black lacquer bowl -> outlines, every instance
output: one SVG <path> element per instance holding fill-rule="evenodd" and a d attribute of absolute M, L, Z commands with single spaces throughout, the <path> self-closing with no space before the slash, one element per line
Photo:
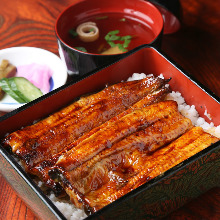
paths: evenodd
<path fill-rule="evenodd" d="M 74 79 L 76 75 L 82 76 L 95 69 L 111 63 L 124 56 L 129 52 L 123 52 L 119 54 L 115 54 L 105 55 L 98 52 L 99 48 L 104 47 L 108 47 L 104 39 L 107 33 L 111 31 L 118 30 L 120 31 L 119 36 L 125 36 L 129 35 L 134 36 L 129 45 L 128 51 L 135 50 L 140 46 L 146 44 L 159 48 L 161 43 L 163 31 L 163 19 L 159 10 L 150 2 L 142 0 L 131 1 L 125 0 L 118 1 L 118 0 L 105 1 L 101 0 L 75 0 L 73 4 L 63 11 L 56 20 L 55 30 L 58 42 L 60 56 L 66 65 L 69 74 Z M 97 23 L 100 35 L 97 41 L 84 43 L 78 40 L 78 36 L 74 37 L 70 34 L 70 30 L 76 30 L 77 26 L 87 21 L 91 21 Z M 86 52 L 80 51 L 78 47 L 83 47 L 88 51 Z M 115 43 L 122 43 L 119 41 L 115 41 Z"/>

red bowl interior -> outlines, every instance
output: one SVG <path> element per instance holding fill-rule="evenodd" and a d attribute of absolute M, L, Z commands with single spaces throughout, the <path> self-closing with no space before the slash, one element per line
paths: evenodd
<path fill-rule="evenodd" d="M 129 50 L 143 44 L 149 44 L 154 41 L 157 37 L 163 30 L 163 19 L 161 14 L 157 8 L 152 4 L 146 1 L 142 0 L 130 1 L 132 0 L 113 0 L 109 1 L 97 0 L 75 0 L 74 3 L 61 13 L 56 22 L 55 29 L 57 37 L 66 45 L 69 47 L 81 46 L 85 46 L 85 44 L 77 45 L 80 42 L 75 42 L 78 40 L 72 38 L 69 32 L 70 29 L 75 28 L 80 24 L 84 22 L 89 21 L 93 19 L 92 21 L 96 20 L 96 22 L 100 30 L 100 34 L 99 41 L 105 41 L 104 36 L 110 31 L 118 29 L 121 36 L 128 35 L 136 36 L 132 40 L 129 46 Z M 125 17 L 127 23 L 121 22 L 115 18 L 113 20 L 97 19 L 104 15 L 108 15 L 109 19 L 113 17 L 121 18 Z M 88 53 L 96 54 L 93 49 L 94 42 L 90 45 L 87 43 L 86 47 L 91 49 Z M 133 27 L 129 27 L 129 22 L 132 23 Z"/>

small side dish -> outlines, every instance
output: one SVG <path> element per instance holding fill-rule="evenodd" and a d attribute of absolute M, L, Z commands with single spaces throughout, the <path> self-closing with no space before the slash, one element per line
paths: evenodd
<path fill-rule="evenodd" d="M 59 57 L 52 53 L 48 51 L 39 48 L 29 47 L 15 47 L 11 48 L 4 49 L 0 51 L 0 61 L 2 64 L 0 68 L 0 84 L 1 92 L 0 107 L 0 111 L 9 112 L 23 105 L 28 102 L 32 101 L 37 98 L 61 86 L 66 83 L 67 77 L 67 73 L 66 68 L 63 64 Z"/>

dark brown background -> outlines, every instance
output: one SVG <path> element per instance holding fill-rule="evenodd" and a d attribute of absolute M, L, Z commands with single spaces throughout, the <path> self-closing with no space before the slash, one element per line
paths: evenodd
<path fill-rule="evenodd" d="M 182 23 L 181 29 L 177 33 L 164 36 L 162 46 L 162 50 L 175 61 L 198 80 L 217 95 L 220 96 L 220 0 L 181 0 L 183 12 Z M 64 1 L 58 0 L 21 0 L 0 0 L 0 49 L 16 46 L 33 46 L 42 48 L 58 54 L 57 45 L 54 30 L 55 21 L 60 12 L 75 0 L 68 0 Z M 176 219 L 199 220 L 203 219 L 220 220 L 220 187 L 213 189 L 187 204 L 183 207 L 169 215 L 166 219 Z M 37 219 L 30 209 L 26 205 L 17 195 L 15 191 L 6 182 L 4 178 L 0 175 L 0 220 L 17 219 L 22 220 L 26 219 L 30 220 Z"/>

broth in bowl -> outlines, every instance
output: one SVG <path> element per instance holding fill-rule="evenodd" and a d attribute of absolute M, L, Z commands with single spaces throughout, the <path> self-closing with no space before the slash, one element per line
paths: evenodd
<path fill-rule="evenodd" d="M 64 37 L 65 42 L 72 47 L 76 49 L 81 50 L 85 52 L 97 54 L 106 54 L 107 51 L 115 51 L 113 50 L 108 50 L 111 48 L 117 47 L 120 49 L 115 52 L 121 53 L 126 52 L 137 47 L 142 44 L 149 44 L 155 36 L 155 34 L 150 26 L 140 20 L 130 16 L 119 13 L 107 13 L 103 14 L 97 15 L 90 17 L 83 20 L 75 26 L 71 27 L 66 33 Z M 85 42 L 81 40 L 77 32 L 77 27 L 81 24 L 87 22 L 94 22 L 99 30 L 99 38 L 91 42 Z M 93 31 L 92 27 L 89 31 Z M 111 55 L 111 52 L 107 53 Z"/>

